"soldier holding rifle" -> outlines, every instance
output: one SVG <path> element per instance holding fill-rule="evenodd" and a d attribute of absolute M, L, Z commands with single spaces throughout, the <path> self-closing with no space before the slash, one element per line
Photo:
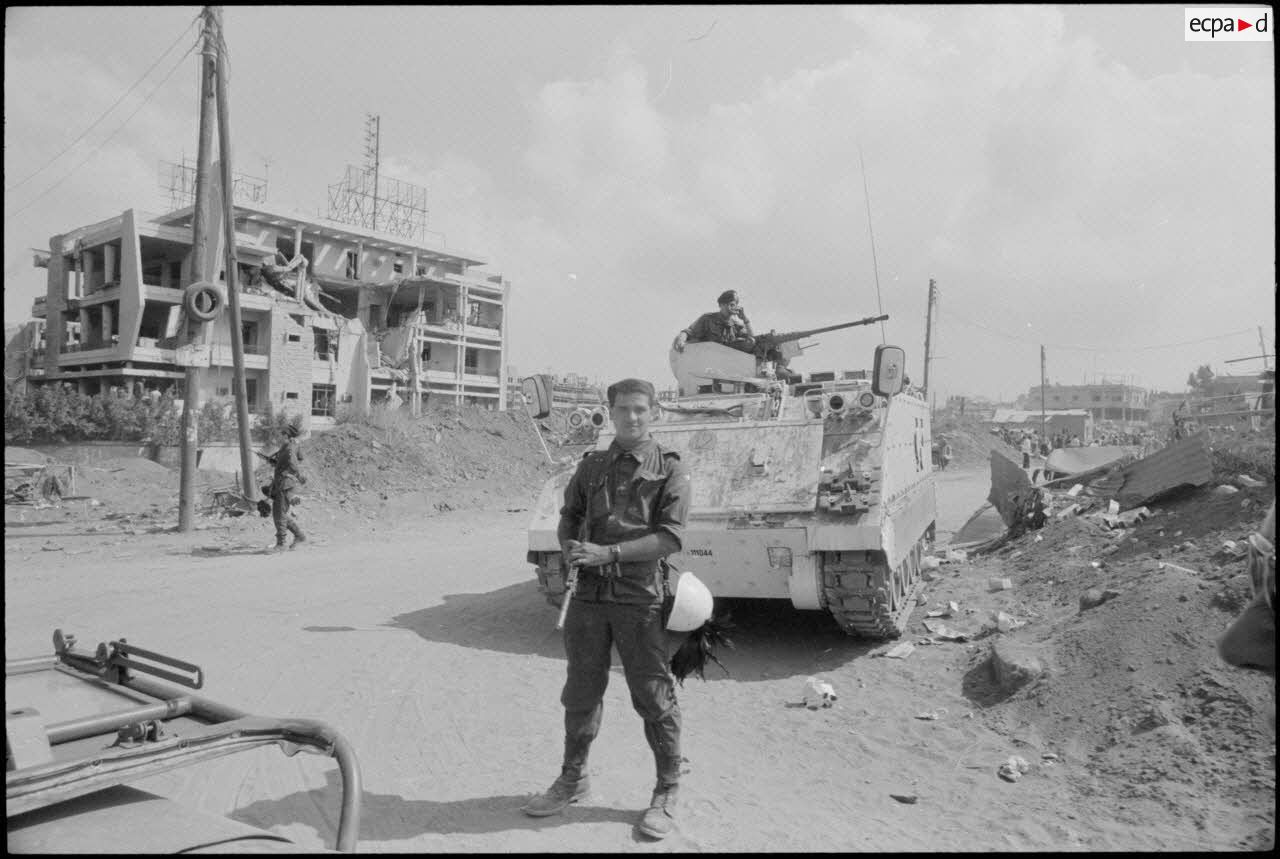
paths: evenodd
<path fill-rule="evenodd" d="M 259 454 L 273 466 L 273 477 L 271 483 L 262 487 L 264 494 L 270 499 L 272 515 L 276 532 L 276 543 L 268 551 L 280 552 L 288 548 L 287 535 L 293 533 L 293 548 L 305 543 L 307 539 L 292 512 L 293 494 L 300 486 L 306 483 L 306 477 L 301 473 L 300 466 L 303 456 L 297 442 L 302 430 L 301 415 L 297 415 L 284 428 L 285 441 L 273 455 Z"/>
<path fill-rule="evenodd" d="M 657 780 L 650 804 L 639 825 L 640 833 L 658 839 L 671 832 L 679 777 L 681 717 L 667 660 L 663 606 L 667 555 L 680 551 L 692 492 L 689 472 L 677 453 L 662 447 L 648 435 L 657 397 L 651 382 L 626 378 L 608 387 L 607 396 L 616 436 L 607 450 L 586 453 L 566 488 L 558 531 L 564 559 L 579 572 L 563 622 L 568 675 L 560 698 L 565 710 L 565 743 L 561 774 L 546 792 L 532 799 L 523 809 L 530 816 L 548 816 L 587 796 L 590 788 L 586 769 L 589 749 L 600 729 L 604 695 L 609 677 L 612 645 L 618 647 L 633 705 L 644 722 L 644 734 L 654 756 Z"/>

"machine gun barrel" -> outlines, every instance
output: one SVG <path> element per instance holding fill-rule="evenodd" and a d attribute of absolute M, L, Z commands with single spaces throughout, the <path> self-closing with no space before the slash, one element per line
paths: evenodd
<path fill-rule="evenodd" d="M 888 319 L 888 315 L 885 314 L 854 321 L 816 328 L 781 333 L 771 332 L 756 337 L 757 351 L 775 347 L 782 343 L 797 341 L 809 336 L 852 327 L 871 324 Z"/>

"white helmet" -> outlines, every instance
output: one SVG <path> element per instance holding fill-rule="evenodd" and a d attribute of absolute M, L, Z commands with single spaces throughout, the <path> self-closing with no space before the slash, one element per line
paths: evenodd
<path fill-rule="evenodd" d="M 666 629 L 677 632 L 690 632 L 698 629 L 712 617 L 713 603 L 712 594 L 700 580 L 690 572 L 685 571 L 680 573 L 675 586 L 674 602 L 666 624 Z"/>

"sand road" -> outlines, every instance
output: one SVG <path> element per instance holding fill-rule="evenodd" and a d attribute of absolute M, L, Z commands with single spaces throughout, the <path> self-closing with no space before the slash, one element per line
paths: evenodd
<path fill-rule="evenodd" d="M 355 744 L 365 783 L 360 851 L 501 852 L 1113 850 L 1227 847 L 1233 836 L 1196 829 L 1172 816 L 1137 829 L 1113 821 L 1107 785 L 1095 785 L 1091 806 L 1081 805 L 1071 783 L 1087 778 L 1066 752 L 1057 766 L 1040 766 L 1016 785 L 997 778 L 995 769 L 1012 753 L 1039 762 L 1040 749 L 1021 748 L 983 726 L 962 691 L 966 646 L 917 648 L 908 660 L 877 658 L 886 647 L 846 638 L 823 614 L 795 612 L 786 605 L 737 605 L 737 647 L 725 660 L 733 676 L 713 671 L 681 689 L 686 764 L 677 835 L 655 844 L 633 830 L 652 788 L 654 767 L 616 662 L 601 735 L 591 755 L 594 797 L 561 816 L 532 820 L 518 811 L 524 801 L 555 778 L 561 750 L 563 654 L 551 609 L 537 592 L 524 553 L 528 511 L 451 512 L 355 535 L 321 534 L 308 549 L 272 557 L 255 553 L 268 540 L 264 522 L 241 524 L 220 538 L 213 532 L 106 539 L 54 526 L 6 529 L 5 646 L 10 658 L 48 653 L 52 630 L 59 626 L 87 644 L 116 637 L 202 665 L 208 696 L 259 714 L 308 716 L 328 721 Z M 152 778 L 139 785 L 203 810 L 273 829 L 308 847 L 333 846 L 339 803 L 337 766 L 330 760 L 263 749 Z M 940 536 L 958 528 L 986 494 L 986 471 L 940 480 Z M 819 675 L 833 683 L 840 700 L 830 709 L 811 711 L 797 704 L 806 675 Z M 978 601 L 988 571 L 975 567 L 942 598 Z M 896 801 L 893 794 L 918 796 L 914 805 Z"/>

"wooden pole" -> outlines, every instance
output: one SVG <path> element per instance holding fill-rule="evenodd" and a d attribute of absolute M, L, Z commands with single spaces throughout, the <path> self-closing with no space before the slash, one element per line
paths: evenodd
<path fill-rule="evenodd" d="M 204 269 L 208 237 L 204 206 L 207 201 L 212 143 L 215 93 L 213 80 L 216 63 L 216 51 L 210 10 L 207 6 L 204 13 L 204 44 L 201 54 L 201 82 L 195 194 L 192 223 L 192 244 L 190 274 L 192 283 L 204 280 L 207 275 Z M 179 531 L 190 532 L 194 524 L 194 500 L 198 453 L 198 417 L 200 405 L 201 372 L 197 366 L 186 366 L 184 377 L 185 388 L 182 421 L 182 440 L 180 454 Z M 191 345 L 202 341 L 202 326 L 188 320 L 188 332 L 182 333 Z"/>
<path fill-rule="evenodd" d="M 223 35 L 221 6 L 211 7 L 211 17 L 215 23 L 218 40 L 216 91 L 224 221 L 226 283 L 228 298 L 228 311 L 233 364 L 233 392 L 236 408 L 239 439 L 243 496 L 253 500 L 257 495 L 253 473 L 254 467 L 243 350 L 243 336 L 239 298 L 238 265 L 236 252 L 230 129 L 227 90 L 227 65 Z M 294 252 L 302 252 L 299 246 Z"/>
<path fill-rule="evenodd" d="M 1046 410 L 1045 406 L 1046 384 L 1046 366 L 1045 349 L 1043 345 L 1040 347 L 1041 357 L 1041 427 L 1040 440 L 1042 444 L 1046 436 Z"/>
<path fill-rule="evenodd" d="M 929 280 L 925 345 L 923 391 L 927 394 L 929 390 L 929 378 L 931 358 L 931 342 L 932 316 L 936 290 L 934 278 Z"/>

